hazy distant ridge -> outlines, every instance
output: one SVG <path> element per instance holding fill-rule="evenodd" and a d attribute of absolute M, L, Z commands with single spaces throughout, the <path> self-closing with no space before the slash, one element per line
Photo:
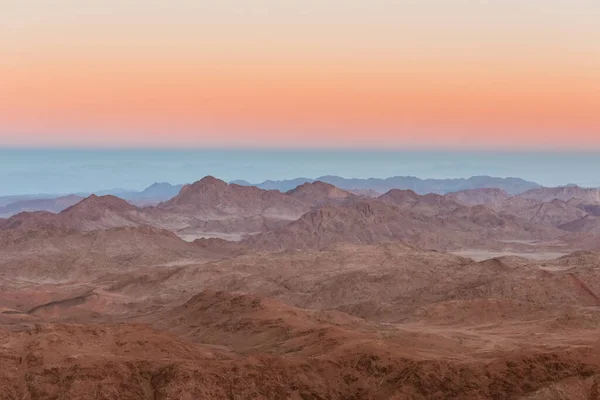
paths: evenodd
<path fill-rule="evenodd" d="M 303 178 L 275 181 L 270 180 L 254 184 L 239 179 L 230 183 L 247 186 L 255 186 L 262 189 L 271 190 L 287 191 L 307 182 L 320 181 L 328 183 L 345 190 L 372 190 L 383 193 L 393 189 L 410 189 L 420 194 L 434 193 L 441 194 L 470 189 L 493 188 L 501 189 L 512 195 L 519 194 L 533 189 L 542 188 L 540 184 L 519 178 L 510 177 L 506 178 L 483 176 L 474 176 L 469 178 L 447 179 L 422 179 L 410 176 L 396 176 L 383 179 L 375 178 L 359 179 L 327 175 L 315 179 Z"/>

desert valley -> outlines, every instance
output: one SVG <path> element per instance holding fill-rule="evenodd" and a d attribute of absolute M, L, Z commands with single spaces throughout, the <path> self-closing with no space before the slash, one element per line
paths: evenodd
<path fill-rule="evenodd" d="M 175 189 L 170 185 L 154 186 L 147 198 L 140 194 L 126 200 L 113 195 L 99 195 L 12 199 L 2 205 L 7 216 L 0 221 L 0 399 L 522 399 L 600 399 L 600 191 L 572 186 L 554 188 L 497 178 L 465 189 L 443 181 L 418 185 L 412 190 L 379 180 L 376 187 L 349 180 L 337 182 L 341 188 L 320 180 L 307 180 L 290 189 L 285 181 L 268 190 L 246 182 L 228 183 L 210 176 Z"/>

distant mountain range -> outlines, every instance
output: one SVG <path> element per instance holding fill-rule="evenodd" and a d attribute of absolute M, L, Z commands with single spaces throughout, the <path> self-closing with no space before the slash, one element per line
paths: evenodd
<path fill-rule="evenodd" d="M 69 195 L 67 196 L 48 198 L 28 198 L 15 201 L 3 206 L 0 204 L 0 218 L 4 216 L 8 216 L 20 213 L 20 212 L 45 211 L 57 213 L 79 202 L 84 199 L 84 197 L 75 195 Z"/>
<path fill-rule="evenodd" d="M 116 196 L 138 206 L 143 206 L 154 205 L 172 198 L 178 194 L 183 185 L 174 185 L 164 182 L 153 184 L 141 191 L 135 191 L 123 189 L 116 189 L 102 190 L 91 193 L 84 192 L 71 194 L 40 194 L 0 196 L 0 218 L 10 216 L 25 211 L 46 211 L 57 213 L 75 204 L 84 198 L 94 194 L 98 196 L 102 196 L 109 195 Z"/>
<path fill-rule="evenodd" d="M 306 183 L 311 183 L 315 181 L 324 181 L 319 178 L 315 179 L 301 177 L 296 179 L 274 181 L 272 180 L 268 180 L 258 184 L 253 184 L 247 181 L 243 180 L 236 180 L 229 182 L 232 184 L 236 184 L 242 186 L 255 186 L 262 189 L 267 190 L 278 190 L 282 192 L 286 192 L 294 189 L 297 187 Z"/>
<path fill-rule="evenodd" d="M 532 189 L 542 188 L 540 184 L 518 178 L 504 178 L 485 176 L 474 176 L 469 178 L 447 179 L 422 179 L 410 176 L 397 176 L 383 179 L 377 178 L 360 179 L 356 178 L 346 178 L 328 175 L 314 179 L 306 178 L 299 178 L 278 181 L 268 180 L 262 183 L 254 184 L 241 180 L 232 181 L 232 183 L 244 186 L 255 186 L 267 190 L 277 190 L 286 192 L 302 184 L 317 181 L 325 182 L 345 190 L 370 190 L 383 193 L 393 189 L 409 189 L 419 194 L 425 194 L 429 193 L 442 194 L 471 189 L 494 188 L 501 189 L 512 195 L 519 194 Z"/>
<path fill-rule="evenodd" d="M 229 183 L 207 175 L 195 183 L 183 186 L 175 196 L 156 205 L 140 207 L 113 195 L 92 195 L 82 200 L 74 196 L 57 198 L 53 201 L 34 200 L 24 201 L 18 208 L 13 204 L 10 209 L 34 211 L 22 213 L 0 220 L 1 240 L 5 243 L 16 243 L 27 238 L 125 228 L 142 228 L 146 226 L 167 230 L 187 241 L 210 238 L 234 241 L 258 250 L 321 249 L 335 243 L 373 244 L 399 240 L 438 250 L 479 247 L 502 248 L 505 240 L 519 241 L 556 240 L 568 232 L 588 235 L 600 232 L 600 189 L 586 189 L 573 186 L 558 188 L 535 188 L 511 197 L 504 189 L 492 188 L 468 189 L 443 195 L 432 193 L 421 195 L 410 189 L 392 189 L 375 198 L 356 194 L 321 181 L 307 182 L 287 192 Z M 155 184 L 136 195 L 146 201 L 169 195 L 175 186 L 167 184 Z M 469 180 L 454 180 L 453 184 L 496 182 L 505 184 L 507 180 L 499 178 L 476 178 Z M 381 191 L 386 180 L 374 180 Z M 581 238 L 572 236 L 579 243 Z M 434 180 L 438 186 L 441 180 Z"/>
<path fill-rule="evenodd" d="M 485 189 L 494 189 L 503 191 L 508 196 L 520 194 L 531 191 L 530 196 L 536 196 L 535 189 L 543 189 L 543 185 L 519 178 L 505 178 L 485 176 L 476 176 L 468 178 L 450 179 L 424 179 L 408 176 L 397 176 L 383 179 L 377 178 L 358 179 L 327 175 L 315 179 L 303 177 L 286 180 L 269 180 L 255 184 L 242 180 L 234 180 L 229 183 L 241 186 L 251 186 L 266 190 L 275 190 L 286 193 L 308 183 L 323 182 L 353 194 L 368 197 L 376 197 L 393 189 L 411 190 L 420 195 L 431 193 L 440 195 L 468 190 Z M 74 204 L 83 197 L 88 197 L 92 193 L 75 193 L 71 195 L 63 194 L 47 194 L 0 196 L 0 218 L 10 216 L 22 211 L 42 211 L 59 212 L 63 209 Z M 119 197 L 139 207 L 151 206 L 168 201 L 178 195 L 184 186 L 180 184 L 176 185 L 165 182 L 157 182 L 140 191 L 121 189 L 104 190 L 93 193 L 99 196 L 106 195 L 111 195 Z M 562 197 L 569 197 L 570 192 L 578 190 L 587 191 L 575 186 L 556 188 Z M 595 192 L 587 196 L 596 196 Z"/>
<path fill-rule="evenodd" d="M 166 201 L 176 196 L 183 186 L 182 184 L 175 185 L 165 182 L 159 182 L 151 185 L 141 191 L 132 191 L 120 190 L 120 189 L 97 192 L 94 194 L 101 195 L 112 195 L 120 197 L 139 206 L 151 205 Z"/>

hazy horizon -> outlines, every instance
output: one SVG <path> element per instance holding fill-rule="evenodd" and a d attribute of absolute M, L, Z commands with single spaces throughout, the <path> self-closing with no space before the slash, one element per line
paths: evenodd
<path fill-rule="evenodd" d="M 49 193 L 47 194 L 89 192 L 120 188 L 130 190 L 140 190 L 156 182 L 168 182 L 172 184 L 191 183 L 209 174 L 227 181 L 241 179 L 253 183 L 302 177 L 311 178 L 327 175 L 336 175 L 348 178 L 385 178 L 393 176 L 415 176 L 419 178 L 466 178 L 479 175 L 522 178 L 548 186 L 575 184 L 586 187 L 600 187 L 600 177 L 595 173 L 600 167 L 600 154 L 593 152 L 521 152 L 395 150 L 385 151 L 361 150 L 209 149 L 175 150 L 125 149 L 0 149 L 0 195 Z"/>
<path fill-rule="evenodd" d="M 584 186 L 600 186 L 594 172 L 600 168 L 600 26 L 600 2 L 584 0 L 475 1 L 461 0 L 271 0 L 202 2 L 189 0 L 101 0 L 5 0 L 0 3 L 0 193 L 83 192 L 121 188 L 138 190 L 158 181 L 186 184 L 209 174 L 226 180 L 243 179 L 252 182 L 327 175 L 364 178 L 410 175 L 422 178 L 455 178 L 475 175 L 514 176 L 552 186 L 574 183 Z"/>

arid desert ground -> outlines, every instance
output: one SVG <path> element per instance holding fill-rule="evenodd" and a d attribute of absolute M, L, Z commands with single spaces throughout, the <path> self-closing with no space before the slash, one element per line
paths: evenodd
<path fill-rule="evenodd" d="M 113 196 L 70 197 L 11 206 L 31 208 L 0 220 L 0 399 L 153 399 L 303 399 L 447 399 L 600 400 L 600 191 L 573 186 L 509 191 L 501 187 L 477 188 L 438 194 L 393 188 L 382 193 L 371 188 L 343 189 L 321 181 L 306 182 L 288 191 L 270 190 L 206 177 L 177 189 L 173 197 L 129 200 Z"/>

